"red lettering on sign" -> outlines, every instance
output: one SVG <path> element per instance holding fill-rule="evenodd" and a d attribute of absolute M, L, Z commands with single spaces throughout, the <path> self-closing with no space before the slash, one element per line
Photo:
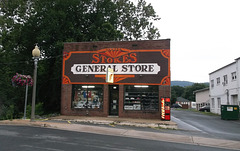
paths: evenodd
<path fill-rule="evenodd" d="M 119 53 L 119 55 L 116 55 L 121 50 L 117 49 L 115 50 L 111 50 L 111 52 L 114 51 L 116 51 L 116 54 L 114 55 L 111 55 L 107 53 L 95 54 L 92 55 L 92 63 L 96 63 L 94 64 L 101 63 L 136 63 L 137 61 L 137 54 L 135 53 L 129 53 L 127 52 L 123 54 Z"/>
<path fill-rule="evenodd" d="M 137 62 L 137 58 L 136 55 L 137 57 L 136 53 L 131 53 L 130 56 L 131 59 L 134 59 L 130 61 L 132 62 L 130 63 L 136 63 Z"/>
<path fill-rule="evenodd" d="M 93 54 L 92 59 L 93 57 L 92 63 L 99 63 L 100 59 L 99 58 L 99 54 Z"/>

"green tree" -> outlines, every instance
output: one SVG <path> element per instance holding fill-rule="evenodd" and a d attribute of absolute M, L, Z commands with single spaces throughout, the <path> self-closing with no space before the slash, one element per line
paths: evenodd
<path fill-rule="evenodd" d="M 151 39 L 158 38 L 160 35 L 156 27 L 152 26 L 154 21 L 159 19 L 151 5 L 147 4 L 144 0 L 138 0 L 136 5 L 129 0 L 72 0 L 68 1 L 64 0 L 2 0 L 0 3 L 0 70 L 0 104 L 5 107 L 13 104 L 15 112 L 12 112 L 16 118 L 22 111 L 24 100 L 24 88 L 16 88 L 11 86 L 11 77 L 17 72 L 23 74 L 32 74 L 33 70 L 33 64 L 31 52 L 37 42 L 43 55 L 38 64 L 37 95 L 37 103 L 42 102 L 46 112 L 54 112 L 59 111 L 60 107 L 62 58 L 63 42 L 70 42 L 99 41 L 127 40 L 144 39 Z M 29 100 L 31 100 L 31 88 L 29 91 Z"/>
<path fill-rule="evenodd" d="M 186 88 L 179 86 L 172 86 L 171 89 L 171 104 L 174 104 L 176 102 L 177 98 L 178 97 L 179 97 L 183 96 L 184 90 Z"/>
<path fill-rule="evenodd" d="M 191 86 L 185 87 L 184 94 L 183 92 L 183 97 L 191 101 L 195 101 L 195 94 L 193 94 L 194 91 L 202 89 L 208 87 L 208 85 L 203 83 L 195 83 Z"/>
<path fill-rule="evenodd" d="M 147 4 L 145 0 L 138 0 L 138 1 L 137 5 L 134 5 L 134 3 L 128 0 L 114 0 L 118 7 L 117 10 L 119 20 L 118 18 L 117 26 L 124 35 L 124 39 L 127 40 L 149 39 L 155 39 L 160 37 L 160 34 L 158 30 L 153 24 L 154 21 L 160 20 L 160 19 L 156 14 L 156 13 L 151 5 L 152 4 Z"/>

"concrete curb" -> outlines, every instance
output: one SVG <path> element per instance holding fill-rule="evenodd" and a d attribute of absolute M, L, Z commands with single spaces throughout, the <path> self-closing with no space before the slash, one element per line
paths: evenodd
<path fill-rule="evenodd" d="M 176 123 L 171 121 L 162 121 L 159 119 L 136 119 L 128 118 L 110 117 L 98 117 L 80 116 L 67 116 L 61 115 L 59 116 L 58 116 L 50 118 L 52 120 L 63 120 L 67 121 L 88 123 L 95 124 L 105 124 L 110 125 L 108 124 L 115 125 L 123 125 L 139 127 L 151 127 L 156 128 L 154 127 L 163 128 L 172 129 L 176 129 L 178 128 Z"/>
<path fill-rule="evenodd" d="M 220 148 L 229 149 L 240 150 L 240 143 L 239 141 L 235 141 L 220 139 L 208 138 L 192 136 L 180 135 L 173 134 L 159 133 L 150 132 L 133 130 L 125 129 L 114 128 L 104 127 L 93 126 L 89 125 L 73 124 L 71 122 L 67 123 L 48 122 L 42 121 L 37 121 L 31 122 L 28 120 L 14 120 L 12 121 L 0 121 L 0 125 L 11 125 L 30 126 L 45 127 L 50 128 L 64 130 L 80 132 L 83 132 L 99 134 L 104 135 L 119 136 L 144 139 L 160 141 L 179 143 L 195 145 L 206 146 Z"/>
<path fill-rule="evenodd" d="M 74 122 L 81 123 L 88 123 L 92 124 L 109 125 L 118 125 L 127 126 L 144 127 L 158 128 L 171 129 L 178 129 L 176 123 L 172 123 L 170 124 L 162 122 L 160 123 L 151 123 L 141 122 L 143 123 L 126 121 L 112 120 L 97 120 L 81 119 L 70 120 L 56 119 L 52 119 L 55 121 L 68 121 L 72 123 L 76 123 Z"/>

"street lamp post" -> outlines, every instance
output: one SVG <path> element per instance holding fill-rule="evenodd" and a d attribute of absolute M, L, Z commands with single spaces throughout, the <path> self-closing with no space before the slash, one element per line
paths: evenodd
<path fill-rule="evenodd" d="M 27 102 L 28 88 L 28 82 L 27 82 L 26 86 L 25 99 L 24 111 L 24 115 L 23 119 L 26 119 L 26 112 Z M 28 81 L 28 77 L 27 80 Z"/>
<path fill-rule="evenodd" d="M 34 61 L 34 74 L 33 81 L 34 79 L 33 83 L 33 87 L 32 100 L 32 106 L 31 117 L 31 121 L 34 121 L 35 119 L 35 107 L 36 91 L 37 75 L 37 66 L 38 60 L 40 56 L 40 51 L 37 45 L 36 45 L 32 52 L 32 54 Z"/>

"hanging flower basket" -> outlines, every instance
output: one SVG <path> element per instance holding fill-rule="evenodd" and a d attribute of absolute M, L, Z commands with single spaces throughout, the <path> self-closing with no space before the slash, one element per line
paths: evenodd
<path fill-rule="evenodd" d="M 17 74 L 13 76 L 12 81 L 13 86 L 26 86 L 24 85 L 32 86 L 33 84 L 33 80 L 31 76 L 29 75 L 24 75 L 16 73 Z"/>

